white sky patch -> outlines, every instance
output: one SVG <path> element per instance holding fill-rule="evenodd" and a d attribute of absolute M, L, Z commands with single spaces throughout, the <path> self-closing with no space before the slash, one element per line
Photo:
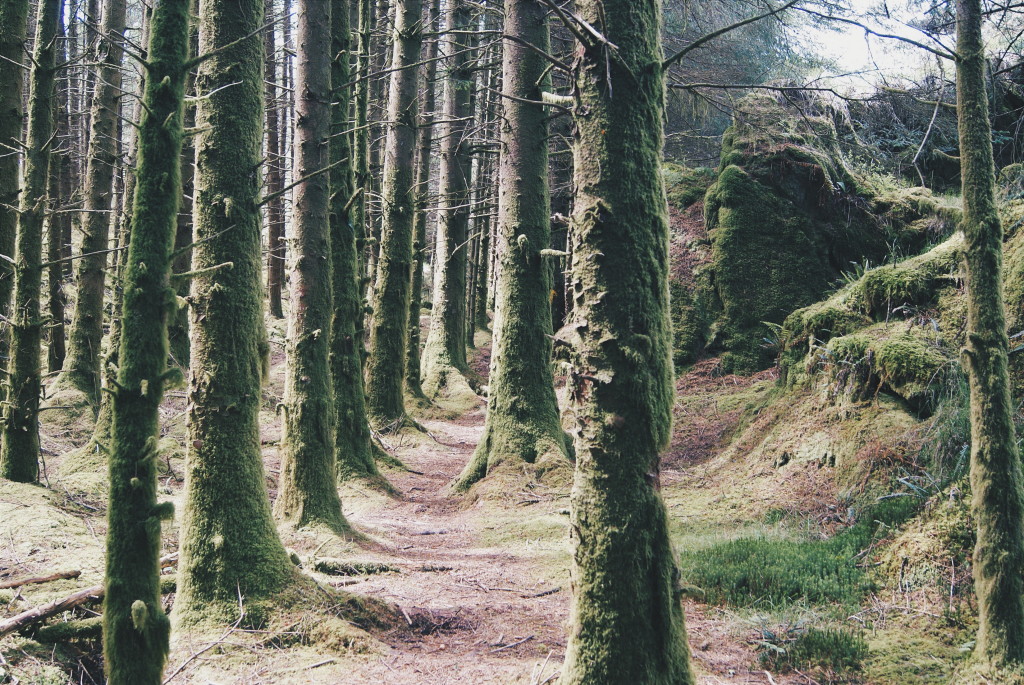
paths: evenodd
<path fill-rule="evenodd" d="M 813 51 L 833 61 L 833 68 L 821 72 L 817 77 L 828 80 L 832 85 L 862 92 L 871 90 L 881 82 L 897 82 L 907 79 L 914 80 L 926 71 L 934 73 L 937 57 L 927 51 L 895 39 L 866 34 L 863 28 L 833 21 L 834 29 L 814 26 L 807 37 Z M 915 16 L 904 7 L 888 2 L 889 18 L 868 16 L 871 9 L 883 7 L 877 2 L 869 0 L 849 0 L 853 11 L 847 16 L 869 27 L 875 32 L 903 37 L 933 48 L 942 49 L 942 45 L 926 34 L 907 25 Z M 952 46 L 953 36 L 944 36 L 941 40 L 944 45 Z M 946 64 L 944 68 L 951 70 L 952 64 Z"/>

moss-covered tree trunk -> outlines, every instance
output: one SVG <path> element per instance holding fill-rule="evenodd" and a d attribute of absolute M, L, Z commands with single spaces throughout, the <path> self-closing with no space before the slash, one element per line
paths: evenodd
<path fill-rule="evenodd" d="M 564 685 L 612 683 L 689 685 L 695 681 L 690 665 L 677 567 L 668 534 L 666 510 L 659 491 L 659 451 L 669 443 L 674 392 L 668 302 L 668 235 L 667 206 L 661 171 L 664 86 L 660 37 L 661 0 L 579 0 L 576 11 L 619 49 L 596 42 L 579 47 L 576 76 L 576 123 L 572 270 L 574 305 L 572 319 L 562 334 L 571 346 L 569 387 L 577 465 L 571 500 L 572 581 L 573 593 L 569 641 L 561 681 Z"/>
<path fill-rule="evenodd" d="M 10 355 L 8 362 L 8 402 L 3 409 L 3 443 L 0 447 L 0 478 L 23 482 L 34 482 L 38 477 L 39 435 L 38 413 L 41 388 L 41 334 L 43 323 L 40 303 L 42 287 L 42 247 L 48 185 L 48 174 L 53 132 L 53 103 L 55 76 L 56 38 L 59 9 L 59 0 L 45 0 L 39 4 L 28 108 L 28 131 L 19 207 L 14 271 L 15 281 L 11 326 L 12 332 Z"/>
<path fill-rule="evenodd" d="M 101 382 L 100 372 L 106 266 L 117 150 L 117 121 L 121 95 L 123 46 L 126 21 L 126 0 L 105 0 L 98 47 L 101 58 L 92 99 L 91 126 L 84 194 L 84 209 L 80 222 L 82 237 L 80 247 L 81 258 L 74 261 L 76 287 L 75 308 L 68 337 L 68 350 L 60 383 L 83 394 L 90 404 L 98 406 Z"/>
<path fill-rule="evenodd" d="M 116 222 L 116 242 L 119 248 L 114 261 L 115 268 L 112 280 L 112 315 L 105 345 L 106 357 L 102 366 L 102 388 L 113 389 L 116 383 L 122 326 L 121 322 L 124 290 L 121 277 L 125 272 L 130 241 L 136 179 L 134 168 L 137 160 L 138 134 L 133 139 L 127 156 L 128 160 L 124 183 L 124 198 L 122 211 Z M 109 452 L 112 416 L 112 395 L 108 392 L 102 392 L 92 439 L 83 449 L 89 451 Z M 143 112 L 142 97 L 146 82 L 146 73 L 142 72 L 139 80 L 132 117 L 132 121 L 140 121 Z M 141 45 L 149 44 L 152 21 L 152 9 L 143 10 L 141 32 L 142 36 Z"/>
<path fill-rule="evenodd" d="M 196 88 L 206 95 L 197 108 L 197 157 L 192 288 L 190 330 L 192 362 L 189 375 L 188 451 L 175 616 L 183 624 L 236 618 L 239 592 L 250 602 L 272 597 L 290 580 L 292 568 L 273 524 L 260 451 L 258 412 L 269 350 L 263 316 L 260 213 L 257 204 L 261 155 L 263 95 L 263 47 L 257 31 L 263 24 L 263 0 L 200 0 L 199 56 L 219 51 L 200 65 Z"/>
<path fill-rule="evenodd" d="M 332 28 L 331 21 L 332 0 L 298 0 L 296 87 L 296 123 L 294 140 L 295 172 L 299 178 L 309 177 L 293 189 L 292 262 L 287 356 L 281 449 L 281 473 L 274 514 L 294 526 L 323 525 L 340 534 L 348 530 L 336 487 L 334 389 L 330 370 L 331 328 L 333 314 L 332 259 L 329 211 L 331 190 L 330 173 L 323 173 L 330 165 Z"/>
<path fill-rule="evenodd" d="M 495 303 L 487 417 L 483 437 L 456 484 L 457 489 L 468 488 L 503 463 L 520 471 L 523 462 L 543 468 L 566 464 L 566 439 L 560 423 L 551 365 L 550 267 L 541 253 L 550 244 L 550 206 L 548 184 L 548 140 L 545 108 L 540 103 L 546 84 L 547 60 L 518 42 L 526 42 L 547 53 L 550 42 L 546 8 L 534 0 L 505 0 L 505 33 L 520 40 L 504 42 L 502 89 L 510 97 L 504 100 L 500 122 L 502 148 L 499 175 L 497 248 L 499 256 L 496 278 Z"/>
<path fill-rule="evenodd" d="M 189 38 L 189 0 L 165 0 L 155 6 L 152 27 L 144 111 L 138 129 L 137 167 L 132 226 L 133 233 L 122 281 L 124 289 L 118 377 L 112 405 L 112 428 L 109 467 L 110 487 L 103 628 L 106 681 L 112 685 L 159 685 L 169 646 L 169 623 L 161 602 L 159 565 L 161 521 L 172 516 L 171 503 L 157 504 L 157 440 L 159 436 L 159 407 L 167 381 L 181 371 L 167 372 L 168 343 L 167 326 L 169 317 L 176 312 L 177 295 L 170 283 L 171 263 L 181 192 L 181 154 L 183 131 L 183 109 Z"/>
<path fill-rule="evenodd" d="M 423 274 L 427 244 L 428 203 L 435 102 L 435 82 L 437 68 L 438 38 L 434 37 L 425 43 L 423 53 L 422 103 L 417 140 L 416 179 L 416 211 L 414 223 L 413 256 L 405 378 L 405 390 L 415 398 L 425 400 L 421 385 L 420 344 L 421 340 L 420 319 L 422 306 Z M 432 32 L 437 29 L 440 10 L 440 0 L 431 0 L 425 24 Z"/>
<path fill-rule="evenodd" d="M 281 117 L 276 76 L 277 68 L 276 26 L 271 26 L 264 33 L 264 43 L 266 55 L 266 156 L 267 160 L 266 193 L 276 196 L 266 205 L 268 241 L 267 264 L 267 284 L 269 312 L 272 317 L 279 319 L 284 318 L 282 298 L 285 272 L 285 225 L 284 198 L 276 195 L 280 193 L 285 185 L 284 176 Z M 273 10 L 273 0 L 266 0 L 266 14 L 269 20 Z"/>
<path fill-rule="evenodd" d="M 397 68 L 391 75 L 388 100 L 387 131 L 384 153 L 384 176 L 382 184 L 383 222 L 373 303 L 373 316 L 370 334 L 370 354 L 367 367 L 367 408 L 371 423 L 381 428 L 400 422 L 405 415 L 403 384 L 405 369 L 411 278 L 415 205 L 415 177 L 418 68 L 414 66 L 419 60 L 422 37 L 421 13 L 422 3 L 418 0 L 401 0 L 396 6 L 393 55 L 392 62 Z"/>
<path fill-rule="evenodd" d="M 0 83 L 9 84 L 0 90 L 0 254 L 10 257 L 14 256 L 18 219 L 17 208 L 19 204 L 20 182 L 19 154 L 24 122 L 23 101 L 23 86 L 25 73 L 20 65 L 26 63 L 25 45 L 29 4 L 27 0 L 0 0 Z M 9 261 L 0 259 L 0 314 L 8 318 L 14 286 L 14 267 Z M 6 325 L 0 328 L 0 359 L 7 359 L 11 332 Z M 0 391 L 0 399 L 6 397 L 6 384 Z"/>
<path fill-rule="evenodd" d="M 468 372 L 465 339 L 467 308 L 466 286 L 468 229 L 470 210 L 468 181 L 471 175 L 470 141 L 466 138 L 473 119 L 472 100 L 473 71 L 469 53 L 471 42 L 471 9 L 463 0 L 452 0 L 448 8 L 443 53 L 447 56 L 445 67 L 447 71 L 443 89 L 443 118 L 439 133 L 441 144 L 441 162 L 439 180 L 439 216 L 433 264 L 433 284 L 430 326 L 422 357 L 423 374 L 422 388 L 429 399 L 442 394 L 457 394 L 471 392 L 463 374 Z"/>
<path fill-rule="evenodd" d="M 356 195 L 352 138 L 347 132 L 352 128 L 350 72 L 351 51 L 350 0 L 334 0 L 332 8 L 332 95 L 330 153 L 332 165 L 331 178 L 330 222 L 334 301 L 331 344 L 331 369 L 337 418 L 334 436 L 334 452 L 340 479 L 363 478 L 385 485 L 373 458 L 374 451 L 366 412 L 360 330 L 363 324 L 364 309 L 362 301 L 356 231 L 354 227 Z"/>
<path fill-rule="evenodd" d="M 182 145 L 181 177 L 182 190 L 175 237 L 175 250 L 172 262 L 172 273 L 184 273 L 191 270 L 192 256 L 191 248 L 193 229 L 192 223 L 195 168 L 195 152 L 193 136 L 186 136 Z M 171 362 L 182 368 L 188 368 L 190 361 L 189 328 L 188 310 L 185 304 L 190 291 L 190 284 L 188 278 L 177 279 L 174 285 L 178 298 L 179 306 L 171 313 L 168 323 L 169 354 Z M 188 99 L 195 96 L 195 69 L 188 73 L 185 86 L 186 102 L 183 121 L 186 130 L 195 129 L 196 102 Z M 189 47 L 189 59 L 195 58 L 198 47 L 197 23 L 193 21 L 190 28 Z M 190 11 L 193 17 L 198 15 L 198 0 L 190 0 Z"/>
<path fill-rule="evenodd" d="M 982 38 L 980 0 L 957 0 L 957 50 L 960 60 L 957 66 L 957 92 L 963 200 L 963 227 L 967 242 L 966 250 L 968 314 L 967 342 L 964 352 L 970 387 L 972 512 L 978 529 L 973 568 L 980 617 L 974 656 L 983 668 L 992 670 L 992 682 L 1009 682 L 1008 676 L 998 673 L 1003 669 L 1015 671 L 1019 678 L 1024 670 L 1024 586 L 1021 571 L 1024 566 L 1024 486 L 1013 421 L 1014 406 L 1009 392 L 1008 351 L 1002 280 L 1002 229 L 995 204 L 995 185 L 985 73 L 986 60 Z"/>
<path fill-rule="evenodd" d="M 356 231 L 360 273 L 360 297 L 365 300 L 368 281 L 366 269 L 366 223 L 367 193 L 369 189 L 369 106 L 371 59 L 371 33 L 375 20 L 372 0 L 354 0 L 359 3 L 357 9 L 357 44 L 358 80 L 355 85 L 353 106 L 354 114 L 354 133 L 353 137 L 354 169 L 356 187 L 363 191 L 353 206 L 353 225 Z M 365 337 L 364 326 L 360 323 L 357 330 L 361 345 Z"/>
<path fill-rule="evenodd" d="M 64 236 L 70 230 L 71 214 L 67 212 L 54 212 L 71 202 L 74 170 L 69 149 L 60 151 L 55 150 L 50 159 L 48 212 L 45 223 L 46 249 L 47 313 L 49 321 L 46 327 L 47 361 L 47 373 L 57 372 L 61 369 L 66 355 L 65 317 L 66 297 L 63 289 L 64 273 Z M 70 140 L 70 79 L 59 79 L 56 86 L 55 130 L 56 140 Z M 66 63 L 68 59 L 67 38 L 63 3 L 58 16 L 57 33 L 57 64 Z"/>

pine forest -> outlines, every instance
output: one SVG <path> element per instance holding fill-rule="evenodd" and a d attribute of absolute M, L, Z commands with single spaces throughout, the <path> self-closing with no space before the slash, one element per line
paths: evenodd
<path fill-rule="evenodd" d="M 1024 296 L 1024 4 L 996 0 L 0 0 L 0 685 L 454 684 L 565 685 L 1024 685 Z"/>

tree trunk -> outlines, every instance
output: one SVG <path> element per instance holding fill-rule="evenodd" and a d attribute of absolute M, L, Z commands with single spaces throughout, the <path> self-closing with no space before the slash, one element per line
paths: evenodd
<path fill-rule="evenodd" d="M 351 530 L 343 516 L 336 486 L 334 439 L 335 420 L 334 391 L 330 370 L 331 320 L 333 315 L 332 264 L 329 217 L 331 188 L 329 173 L 322 173 L 330 164 L 332 28 L 330 0 L 298 0 L 296 91 L 295 173 L 299 178 L 314 175 L 293 189 L 292 265 L 285 392 L 282 408 L 281 473 L 274 514 L 295 527 L 318 524 L 342 534 Z"/>
<path fill-rule="evenodd" d="M 371 61 L 371 34 L 375 19 L 373 11 L 374 5 L 372 0 L 356 0 L 358 4 L 358 81 L 355 85 L 354 98 L 354 107 L 355 129 L 353 142 L 356 187 L 363 190 L 353 208 L 353 224 L 356 234 L 360 273 L 360 297 L 365 300 L 369 281 L 366 263 L 366 238 L 367 196 L 370 187 L 369 170 L 369 104 Z M 365 336 L 364 325 L 362 321 L 356 328 L 360 346 Z"/>
<path fill-rule="evenodd" d="M 550 243 L 550 206 L 548 184 L 548 140 L 545 108 L 540 103 L 543 90 L 549 87 L 546 60 L 518 42 L 506 41 L 504 47 L 502 88 L 509 97 L 502 102 L 497 241 L 498 260 L 487 417 L 483 436 L 472 458 L 456 482 L 456 489 L 466 489 L 504 463 L 519 474 L 525 464 L 535 464 L 536 471 L 568 466 L 566 437 L 561 427 L 551 365 L 550 269 L 541 253 Z M 548 52 L 551 46 L 545 7 L 535 0 L 505 0 L 505 33 Z"/>
<path fill-rule="evenodd" d="M 417 135 L 416 184 L 416 212 L 414 222 L 413 260 L 406 360 L 405 389 L 414 398 L 425 400 L 420 381 L 420 320 L 422 304 L 423 274 L 427 244 L 428 203 L 435 102 L 435 85 L 439 39 L 435 37 L 426 43 L 423 52 L 423 103 Z M 431 0 L 425 25 L 433 32 L 437 30 L 440 10 L 440 0 Z"/>
<path fill-rule="evenodd" d="M 19 163 L 23 124 L 23 87 L 25 72 L 19 65 L 28 63 L 25 48 L 29 4 L 27 0 L 0 0 L 0 83 L 9 84 L 0 90 L 0 255 L 14 257 L 18 215 L 17 210 L 20 192 Z M 9 318 L 14 284 L 14 266 L 9 262 L 0 258 L 0 315 Z M 0 361 L 8 358 L 10 336 L 9 327 L 5 325 L 0 330 Z M 5 399 L 7 386 L 0 387 L 0 400 Z"/>
<path fill-rule="evenodd" d="M 121 324 L 124 289 L 122 285 L 122 277 L 125 271 L 130 243 L 136 181 L 134 170 L 137 161 L 138 135 L 134 135 L 128 147 L 128 160 L 124 182 L 124 193 L 123 208 L 116 221 L 116 242 L 119 248 L 114 261 L 115 268 L 112 280 L 112 313 L 106 344 L 106 359 L 102 366 L 103 374 L 102 380 L 104 388 L 113 389 L 116 384 L 122 325 Z M 93 435 L 84 449 L 109 453 L 112 416 L 112 395 L 108 392 L 102 392 Z M 143 111 L 142 96 L 145 89 L 146 75 L 143 71 L 136 87 L 135 103 L 131 120 L 140 122 Z M 153 10 L 147 8 L 142 13 L 141 45 L 149 45 Z"/>
<path fill-rule="evenodd" d="M 11 354 L 8 364 L 8 401 L 3 410 L 3 443 L 0 449 L 0 478 L 23 482 L 34 482 L 38 477 L 39 435 L 38 413 L 41 387 L 40 367 L 42 318 L 40 304 L 42 285 L 42 242 L 47 199 L 48 175 L 53 129 L 53 105 L 57 28 L 60 0 L 45 0 L 39 4 L 28 108 L 28 130 L 22 192 L 20 197 L 15 260 L 15 285 L 11 327 L 12 331 Z"/>
<path fill-rule="evenodd" d="M 353 169 L 351 136 L 346 133 L 351 129 L 350 102 L 350 0 L 334 0 L 332 11 L 332 113 L 331 162 L 338 165 L 331 170 L 332 199 L 330 205 L 330 220 L 334 299 L 334 310 L 331 341 L 331 369 L 337 418 L 334 439 L 334 448 L 339 478 L 366 478 L 386 489 L 390 488 L 379 472 L 373 457 L 373 449 L 367 416 L 359 332 L 363 324 L 364 310 L 362 301 L 356 231 L 353 225 L 357 198 Z"/>
<path fill-rule="evenodd" d="M 963 228 L 967 241 L 966 253 L 968 313 L 967 340 L 963 355 L 969 378 L 971 415 L 971 461 L 972 511 L 977 527 L 973 572 L 980 616 L 974 656 L 981 667 L 991 670 L 991 682 L 1011 682 L 1003 670 L 1024 673 L 1024 585 L 1021 574 L 1024 558 L 1024 489 L 1013 421 L 1014 407 L 1009 390 L 1008 349 L 1002 283 L 1002 252 L 1003 232 L 995 204 L 995 185 L 985 73 L 986 60 L 982 38 L 980 0 L 957 0 L 957 51 L 960 57 L 957 69 L 957 96 L 963 200 Z"/>
<path fill-rule="evenodd" d="M 47 372 L 55 372 L 61 370 L 66 353 L 65 336 L 65 316 L 66 300 L 63 288 L 64 263 L 62 262 L 64 237 L 71 214 L 61 211 L 69 202 L 73 183 L 70 147 L 69 79 L 65 77 L 56 82 L 55 133 L 56 151 L 51 154 L 49 173 L 49 205 L 45 225 L 47 262 L 51 264 L 46 268 L 47 288 L 47 309 L 49 322 L 46 328 L 47 358 Z M 57 50 L 56 63 L 67 63 L 68 57 L 64 7 L 62 2 L 58 17 L 57 30 Z"/>
<path fill-rule="evenodd" d="M 414 173 L 416 149 L 418 69 L 414 65 L 419 61 L 421 42 L 421 0 L 401 0 L 396 7 L 395 41 L 392 62 L 398 69 L 391 73 L 387 118 L 388 124 L 384 155 L 384 176 L 382 184 L 383 221 L 377 278 L 374 290 L 371 348 L 367 372 L 367 409 L 371 423 L 380 429 L 401 421 L 405 415 L 403 385 L 405 370 L 408 316 L 410 299 L 415 193 Z"/>
<path fill-rule="evenodd" d="M 390 84 L 393 77 L 383 73 L 390 67 L 393 50 L 389 43 L 393 36 L 398 40 L 391 17 L 392 3 L 387 0 L 376 0 L 374 11 L 375 20 L 374 24 L 382 30 L 370 36 L 370 70 L 373 75 L 368 82 L 370 107 L 373 111 L 368 111 L 369 134 L 367 155 L 367 200 L 364 229 L 367 236 L 367 269 L 369 301 L 375 301 L 381 246 L 381 234 L 386 208 L 370 200 L 383 192 L 383 166 L 381 160 L 390 123 L 385 121 L 390 106 Z"/>
<path fill-rule="evenodd" d="M 99 43 L 99 53 L 102 57 L 92 99 L 91 124 L 84 195 L 84 210 L 81 217 L 82 240 L 80 253 L 82 257 L 74 261 L 76 289 L 75 309 L 68 337 L 68 351 L 60 383 L 83 394 L 90 404 L 97 406 L 100 400 L 100 368 L 105 278 L 115 170 L 117 162 L 117 120 L 122 80 L 123 35 L 126 24 L 126 0 L 106 0 Z"/>
<path fill-rule="evenodd" d="M 181 157 L 181 200 L 178 212 L 175 239 L 175 250 L 172 262 L 172 273 L 181 274 L 191 270 L 192 258 L 191 248 L 193 229 L 192 223 L 195 168 L 195 150 L 192 136 L 186 136 L 183 141 Z M 186 278 L 180 278 L 174 285 L 179 304 L 170 315 L 168 326 L 169 352 L 171 361 L 183 369 L 188 369 L 190 362 L 189 323 L 187 306 L 183 306 L 190 292 L 190 281 Z M 186 130 L 195 129 L 195 102 L 185 101 L 184 124 Z M 195 58 L 198 45 L 197 26 L 193 23 L 190 28 L 189 45 L 189 58 Z M 186 98 L 195 95 L 195 85 L 194 70 L 190 70 L 185 83 Z M 198 0 L 190 0 L 191 16 L 198 16 Z"/>
<path fill-rule="evenodd" d="M 272 520 L 261 456 L 258 415 L 261 399 L 261 382 L 267 368 L 268 343 L 264 326 L 258 168 L 261 162 L 263 95 L 263 45 L 255 36 L 263 23 L 263 0 L 200 0 L 199 55 L 220 51 L 201 64 L 196 82 L 198 91 L 207 94 L 197 107 L 197 161 L 191 313 L 191 367 L 189 383 L 189 450 L 185 468 L 186 488 L 180 538 L 181 559 L 174 613 L 182 624 L 224 621 L 236 617 L 239 592 L 251 603 L 274 597 L 291 579 L 292 569 Z"/>
<path fill-rule="evenodd" d="M 265 42 L 267 77 L 266 82 L 266 125 L 267 133 L 266 166 L 266 191 L 268 195 L 279 194 L 284 187 L 283 151 L 281 146 L 282 132 L 276 75 L 277 71 L 275 25 L 265 31 Z M 279 319 L 284 317 L 282 299 L 285 270 L 285 247 L 284 242 L 285 230 L 284 197 L 276 197 L 267 204 L 266 211 L 268 230 L 267 281 L 269 312 L 272 317 Z M 267 0 L 266 13 L 269 19 L 272 13 L 273 0 Z"/>
<path fill-rule="evenodd" d="M 470 44 L 470 7 L 461 0 L 449 0 L 446 29 L 447 77 L 444 82 L 441 164 L 439 184 L 440 206 L 433 266 L 434 276 L 430 326 L 422 357 L 423 373 L 422 386 L 427 397 L 432 399 L 443 393 L 450 395 L 472 393 L 463 375 L 468 371 L 465 346 L 467 253 L 469 206 L 468 181 L 471 175 L 469 142 L 467 136 L 473 115 L 471 95 L 473 76 L 468 51 Z"/>
<path fill-rule="evenodd" d="M 181 191 L 181 165 L 184 97 L 189 49 L 189 0 L 165 0 L 154 7 L 144 110 L 138 129 L 138 161 L 132 219 L 133 234 L 123 276 L 124 289 L 118 377 L 112 405 L 112 430 L 109 466 L 110 487 L 104 610 L 104 664 L 110 685 L 159 685 L 169 646 L 170 624 L 161 604 L 160 581 L 161 521 L 172 517 L 174 507 L 168 502 L 157 504 L 157 441 L 159 436 L 160 404 L 166 384 L 182 377 L 178 369 L 167 372 L 169 317 L 177 312 L 177 295 L 169 281 Z"/>
<path fill-rule="evenodd" d="M 614 683 L 691 685 L 694 681 L 685 631 L 678 572 L 669 539 L 666 510 L 659 491 L 659 452 L 669 442 L 674 393 L 668 299 L 668 220 L 661 168 L 663 136 L 664 81 L 660 40 L 661 0 L 579 0 L 576 11 L 619 49 L 614 51 L 597 41 L 578 47 L 575 79 L 577 139 L 574 146 L 576 203 L 573 219 L 573 319 L 559 335 L 571 346 L 569 390 L 577 461 L 570 515 L 573 597 L 569 638 L 562 684 Z"/>

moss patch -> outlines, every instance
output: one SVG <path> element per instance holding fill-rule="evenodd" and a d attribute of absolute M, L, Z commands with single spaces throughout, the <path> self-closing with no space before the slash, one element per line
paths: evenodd
<path fill-rule="evenodd" d="M 847 166 L 837 141 L 836 124 L 843 124 L 837 112 L 820 102 L 799 114 L 767 95 L 753 95 L 744 100 L 723 140 L 721 171 L 705 197 L 705 215 L 712 246 L 710 273 L 704 286 L 714 293 L 705 344 L 710 348 L 723 350 L 722 364 L 726 371 L 749 372 L 767 367 L 780 350 L 766 323 L 781 324 L 795 308 L 811 305 L 823 296 L 831 283 L 848 271 L 851 264 L 879 264 L 896 254 L 912 254 L 949 235 L 959 212 L 952 200 L 933 196 L 926 188 L 909 188 L 856 174 Z M 906 272 L 877 271 L 861 288 L 870 305 L 865 313 L 901 297 L 918 283 L 899 280 Z M 813 327 L 842 324 L 848 328 L 856 313 L 832 311 L 828 321 L 809 321 Z M 695 337 L 677 324 L 677 344 L 691 344 Z M 698 282 L 689 298 L 694 303 L 708 300 Z"/>

